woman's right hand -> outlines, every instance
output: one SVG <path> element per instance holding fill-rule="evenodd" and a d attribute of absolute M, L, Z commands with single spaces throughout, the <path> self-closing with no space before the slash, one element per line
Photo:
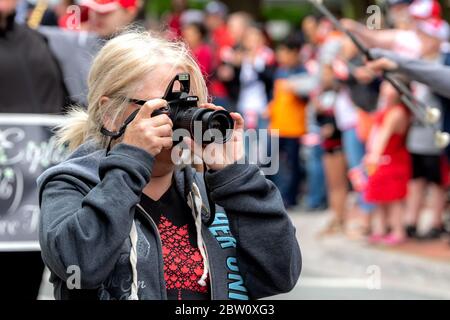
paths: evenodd
<path fill-rule="evenodd" d="M 153 156 L 157 155 L 164 149 L 170 149 L 173 143 L 172 138 L 173 130 L 172 132 L 173 124 L 168 115 L 162 114 L 152 117 L 151 116 L 154 111 L 162 108 L 167 105 L 167 101 L 160 99 L 154 99 L 148 101 L 143 105 L 133 121 L 128 125 L 122 142 L 143 149 Z"/>

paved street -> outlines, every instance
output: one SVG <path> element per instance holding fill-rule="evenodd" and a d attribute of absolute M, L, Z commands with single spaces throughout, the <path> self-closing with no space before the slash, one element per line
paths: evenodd
<path fill-rule="evenodd" d="M 450 259 L 432 259 L 411 254 L 410 252 L 400 252 L 396 250 L 370 247 L 362 242 L 351 241 L 342 236 L 337 236 L 319 240 L 315 235 L 326 222 L 328 217 L 326 213 L 316 213 L 308 214 L 296 212 L 291 214 L 293 220 L 297 228 L 298 238 L 302 249 L 303 261 L 303 271 L 299 282 L 293 291 L 288 294 L 272 297 L 283 299 L 450 299 Z M 450 255 L 450 246 L 447 251 Z"/>
<path fill-rule="evenodd" d="M 328 217 L 326 212 L 309 214 L 298 212 L 292 212 L 291 216 L 296 226 L 303 257 L 303 271 L 299 282 L 292 292 L 271 298 L 276 299 L 419 299 L 450 299 L 450 258 L 442 257 L 435 259 L 413 254 L 408 246 L 404 251 L 370 247 L 362 242 L 350 241 L 343 236 L 337 236 L 319 240 L 316 236 L 317 232 L 326 222 Z M 41 299 L 52 299 L 52 290 L 48 284 L 44 284 L 41 291 Z"/>

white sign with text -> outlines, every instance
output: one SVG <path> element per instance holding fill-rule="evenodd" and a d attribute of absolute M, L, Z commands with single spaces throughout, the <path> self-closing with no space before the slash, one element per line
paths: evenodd
<path fill-rule="evenodd" d="M 53 115 L 21 114 L 0 114 L 0 251 L 39 251 L 38 234 L 39 210 L 36 179 L 39 175 L 48 168 L 62 161 L 66 155 L 66 149 L 56 146 L 55 139 L 53 135 L 53 128 L 62 123 L 64 117 Z"/>

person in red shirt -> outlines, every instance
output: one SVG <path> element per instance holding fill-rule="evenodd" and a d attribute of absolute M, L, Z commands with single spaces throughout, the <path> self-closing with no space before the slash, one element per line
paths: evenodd
<path fill-rule="evenodd" d="M 226 22 L 227 19 L 228 9 L 225 4 L 219 1 L 213 1 L 207 4 L 205 9 L 206 15 L 206 26 L 209 31 L 211 35 L 211 39 L 219 50 L 228 47 L 233 46 L 234 42 L 228 30 Z"/>
<path fill-rule="evenodd" d="M 223 57 L 234 45 L 234 41 L 230 34 L 226 23 L 228 11 L 226 5 L 218 1 L 212 1 L 205 7 L 206 17 L 205 22 L 209 33 L 213 51 L 213 61 L 214 67 L 218 66 L 222 63 Z M 223 82 L 222 82 L 214 76 L 211 80 L 209 90 L 216 104 L 227 107 L 230 102 L 229 98 L 229 94 Z"/>
<path fill-rule="evenodd" d="M 183 13 L 188 7 L 188 5 L 187 0 L 172 0 L 171 4 L 172 8 L 172 12 L 166 17 L 169 30 L 171 34 L 174 38 L 178 38 L 181 36 L 182 32 L 182 26 L 181 17 Z"/>
<path fill-rule="evenodd" d="M 185 25 L 182 29 L 182 36 L 194 55 L 201 69 L 202 73 L 206 80 L 212 72 L 213 67 L 212 62 L 212 51 L 210 47 L 206 42 L 207 31 L 205 26 L 200 23 L 192 23 Z"/>

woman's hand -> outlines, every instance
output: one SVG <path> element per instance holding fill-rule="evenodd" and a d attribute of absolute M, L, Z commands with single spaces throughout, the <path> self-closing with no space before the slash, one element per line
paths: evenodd
<path fill-rule="evenodd" d="M 144 105 L 143 105 L 133 121 L 128 125 L 122 142 L 143 149 L 153 156 L 159 155 L 163 148 L 170 149 L 172 146 L 172 130 L 173 124 L 170 118 L 165 113 L 151 118 L 151 115 L 154 111 L 167 105 L 167 101 L 160 99 L 148 100 Z"/>
<path fill-rule="evenodd" d="M 234 163 L 244 157 L 244 148 L 243 144 L 244 128 L 244 118 L 238 113 L 230 113 L 230 114 L 234 121 L 234 129 L 231 138 L 225 144 L 215 143 L 211 143 L 203 147 L 200 146 L 194 142 L 191 138 L 187 137 L 184 138 L 184 142 L 188 145 L 189 149 L 194 152 L 197 156 L 201 157 L 209 169 L 214 170 L 219 170 L 224 168 L 229 165 Z M 224 108 L 210 103 L 199 106 L 201 108 L 206 108 L 214 110 L 225 110 Z"/>
<path fill-rule="evenodd" d="M 378 167 L 380 163 L 380 159 L 381 159 L 380 155 L 373 153 L 369 153 L 365 155 L 362 161 L 364 165 L 369 176 L 373 174 L 376 170 Z"/>
<path fill-rule="evenodd" d="M 371 70 L 375 73 L 380 73 L 384 71 L 394 71 L 398 69 L 398 64 L 395 62 L 387 58 L 383 58 L 385 57 L 379 59 L 367 62 L 366 67 Z"/>

